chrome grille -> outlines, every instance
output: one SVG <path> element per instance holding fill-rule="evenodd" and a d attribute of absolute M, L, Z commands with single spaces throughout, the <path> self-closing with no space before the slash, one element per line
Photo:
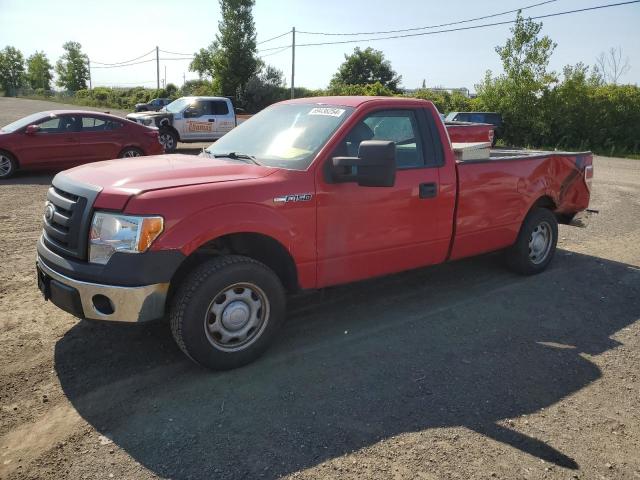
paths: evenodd
<path fill-rule="evenodd" d="M 83 258 L 84 253 L 81 240 L 82 236 L 81 227 L 85 209 L 87 204 L 87 199 L 52 186 L 47 193 L 47 203 L 43 220 L 44 238 L 49 247 L 61 253 Z"/>

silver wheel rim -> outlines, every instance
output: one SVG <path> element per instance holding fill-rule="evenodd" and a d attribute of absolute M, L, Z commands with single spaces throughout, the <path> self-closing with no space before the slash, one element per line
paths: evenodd
<path fill-rule="evenodd" d="M 270 305 L 263 290 L 254 284 L 248 283 L 237 283 L 226 288 L 217 294 L 209 305 L 204 320 L 204 327 L 207 338 L 212 345 L 217 349 L 230 352 L 243 350 L 247 348 L 259 338 L 268 323 L 270 310 Z"/>
<path fill-rule="evenodd" d="M 545 221 L 543 221 L 534 228 L 530 236 L 528 245 L 529 251 L 529 257 L 532 263 L 539 264 L 545 261 L 549 254 L 552 244 L 552 236 L 553 236 L 551 227 L 549 223 Z"/>
<path fill-rule="evenodd" d="M 0 154 L 0 177 L 2 177 L 6 176 L 10 173 L 12 169 L 12 165 L 11 161 L 7 156 Z"/>
<path fill-rule="evenodd" d="M 136 150 L 128 150 L 124 152 L 123 158 L 126 158 L 137 157 L 141 156 L 140 152 L 139 152 Z"/>
<path fill-rule="evenodd" d="M 174 141 L 173 137 L 169 134 L 165 133 L 160 135 L 159 140 L 160 142 L 166 150 L 171 150 L 174 146 Z"/>

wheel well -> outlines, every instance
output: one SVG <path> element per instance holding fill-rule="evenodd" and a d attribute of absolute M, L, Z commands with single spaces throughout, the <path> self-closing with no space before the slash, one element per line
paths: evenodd
<path fill-rule="evenodd" d="M 288 250 L 279 242 L 271 237 L 262 234 L 245 232 L 226 235 L 207 242 L 192 253 L 181 265 L 172 278 L 169 295 L 171 296 L 174 286 L 179 285 L 182 278 L 191 270 L 199 265 L 208 257 L 232 254 L 241 255 L 252 258 L 264 264 L 275 272 L 288 292 L 293 292 L 299 290 L 296 265 Z"/>
<path fill-rule="evenodd" d="M 551 197 L 545 195 L 537 199 L 530 209 L 530 211 L 534 209 L 535 208 L 545 208 L 554 211 L 557 207 L 554 201 Z"/>
<path fill-rule="evenodd" d="M 530 211 L 536 208 L 545 208 L 551 211 L 556 217 L 558 223 L 563 224 L 570 224 L 576 214 L 564 213 L 560 213 L 556 212 L 557 206 L 553 199 L 548 196 L 542 196 L 531 207 Z"/>
<path fill-rule="evenodd" d="M 168 130 L 174 133 L 178 139 L 180 141 L 180 137 L 179 133 L 173 125 L 169 124 L 168 125 L 168 120 L 167 122 L 163 124 L 162 121 L 159 127 L 160 132 L 162 130 Z"/>

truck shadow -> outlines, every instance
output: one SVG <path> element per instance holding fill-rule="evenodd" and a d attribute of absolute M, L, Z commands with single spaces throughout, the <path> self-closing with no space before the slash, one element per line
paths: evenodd
<path fill-rule="evenodd" d="M 582 389 L 600 377 L 600 369 L 581 354 L 596 355 L 620 345 L 609 336 L 640 318 L 640 269 L 632 266 L 560 250 L 552 268 L 537 277 L 517 277 L 505 271 L 492 255 L 331 289 L 291 299 L 289 319 L 277 344 L 259 361 L 236 371 L 212 373 L 190 364 L 174 346 L 167 325 L 129 326 L 80 322 L 56 343 L 54 363 L 65 394 L 83 417 L 141 464 L 163 478 L 276 478 L 362 448 L 398 434 L 452 426 L 464 426 L 535 457 L 572 469 L 579 468 L 575 460 L 542 440 L 520 433 L 500 420 L 539 411 Z"/>

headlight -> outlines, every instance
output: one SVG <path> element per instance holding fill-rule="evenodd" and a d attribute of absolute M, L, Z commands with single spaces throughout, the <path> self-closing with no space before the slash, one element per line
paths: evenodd
<path fill-rule="evenodd" d="M 89 261 L 93 263 L 106 264 L 115 252 L 138 253 L 146 251 L 153 242 L 163 231 L 163 218 L 159 216 L 134 216 L 97 212 L 93 217 L 90 233 L 89 246 Z"/>
<path fill-rule="evenodd" d="M 153 120 L 152 118 L 143 118 L 142 120 L 141 118 L 141 123 L 147 126 L 152 124 Z"/>

